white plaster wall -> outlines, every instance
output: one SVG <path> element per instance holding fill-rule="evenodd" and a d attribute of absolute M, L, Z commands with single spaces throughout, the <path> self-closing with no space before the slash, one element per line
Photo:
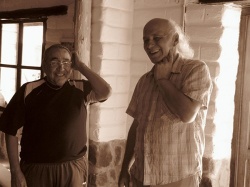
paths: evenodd
<path fill-rule="evenodd" d="M 68 42 L 74 42 L 74 3 L 68 5 L 68 11 L 66 15 L 53 16 L 49 16 L 47 22 L 46 42 L 46 48 L 51 45 L 55 43 Z"/>
<path fill-rule="evenodd" d="M 126 139 L 126 120 L 127 122 L 125 111 L 128 104 L 128 100 L 130 73 L 130 64 L 132 32 L 133 14 L 133 0 L 108 0 L 104 1 L 96 0 L 92 0 L 92 21 L 91 66 L 93 70 L 101 75 L 112 87 L 112 95 L 108 100 L 101 104 L 96 104 L 90 107 L 90 126 L 89 135 L 91 140 L 103 142 L 116 139 Z"/>

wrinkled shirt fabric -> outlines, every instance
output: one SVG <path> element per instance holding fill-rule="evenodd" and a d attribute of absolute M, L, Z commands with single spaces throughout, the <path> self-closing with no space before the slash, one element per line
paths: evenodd
<path fill-rule="evenodd" d="M 193 123 L 183 123 L 177 116 L 172 113 L 164 102 L 158 86 L 154 80 L 153 69 L 145 74 L 139 79 L 126 112 L 140 123 L 137 129 L 136 142 L 134 152 L 134 162 L 131 168 L 131 174 L 138 180 L 143 181 L 144 185 L 163 185 L 178 181 L 193 175 L 199 175 L 201 178 L 202 170 L 202 157 L 204 150 L 204 145 L 205 141 L 204 134 L 204 128 L 206 119 L 207 109 L 209 102 L 212 89 L 212 83 L 208 67 L 203 61 L 185 59 L 179 56 L 174 63 L 170 78 L 171 83 L 184 94 L 188 97 L 201 103 L 201 107 Z"/>

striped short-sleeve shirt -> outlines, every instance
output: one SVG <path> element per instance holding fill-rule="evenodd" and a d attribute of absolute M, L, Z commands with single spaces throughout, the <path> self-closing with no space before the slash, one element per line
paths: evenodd
<path fill-rule="evenodd" d="M 134 152 L 135 160 L 131 169 L 132 175 L 146 185 L 159 185 L 171 183 L 180 180 L 189 176 L 197 174 L 201 175 L 202 167 L 202 157 L 204 150 L 204 128 L 206 117 L 207 109 L 212 89 L 212 83 L 208 68 L 204 62 L 197 60 L 189 60 L 178 57 L 173 66 L 170 79 L 171 83 L 178 89 L 190 98 L 201 103 L 201 107 L 194 122 L 190 123 L 183 123 L 178 117 L 171 113 L 164 101 L 159 89 L 154 79 L 153 70 L 143 75 L 138 82 L 129 105 L 126 112 L 139 122 L 137 130 L 136 142 Z"/>

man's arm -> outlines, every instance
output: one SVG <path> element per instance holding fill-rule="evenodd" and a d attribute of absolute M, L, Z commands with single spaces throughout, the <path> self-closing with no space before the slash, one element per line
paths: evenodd
<path fill-rule="evenodd" d="M 19 161 L 18 150 L 18 137 L 6 134 L 5 135 L 6 145 L 9 161 L 10 165 L 11 177 L 11 186 L 14 187 L 18 186 L 22 187 L 26 187 L 26 181 L 24 176 L 21 170 Z"/>
<path fill-rule="evenodd" d="M 158 86 L 159 86 L 160 92 L 163 98 L 165 103 L 168 107 L 171 112 L 181 119 L 184 123 L 188 123 L 194 121 L 197 114 L 201 106 L 201 104 L 197 101 L 191 99 L 175 87 L 169 79 L 172 70 L 174 59 L 175 54 L 172 49 L 171 51 L 170 49 L 168 57 L 164 58 L 162 62 L 156 64 L 154 68 L 154 78 Z"/>
<path fill-rule="evenodd" d="M 106 100 L 110 95 L 112 90 L 109 84 L 101 77 L 96 73 L 94 72 L 89 68 L 82 62 L 79 59 L 77 54 L 75 52 L 73 55 L 73 67 L 77 70 L 88 79 L 89 83 L 90 82 L 93 89 L 96 94 L 96 99 L 100 100 L 98 101 Z"/>
<path fill-rule="evenodd" d="M 186 123 L 194 121 L 195 118 L 201 106 L 201 104 L 197 101 L 191 99 L 184 94 L 180 91 L 172 84 L 170 80 L 163 78 L 165 79 L 160 79 L 156 80 L 157 83 L 159 87 L 161 94 L 163 97 L 165 103 L 168 107 L 172 113 L 179 117 L 182 121 Z"/>
<path fill-rule="evenodd" d="M 136 120 L 134 120 L 129 130 L 128 135 L 123 161 L 121 170 L 118 183 L 118 187 L 129 187 L 130 178 L 128 170 L 129 169 L 129 165 L 131 161 L 134 154 L 134 150 L 136 138 L 136 130 L 138 125 L 138 121 Z"/>

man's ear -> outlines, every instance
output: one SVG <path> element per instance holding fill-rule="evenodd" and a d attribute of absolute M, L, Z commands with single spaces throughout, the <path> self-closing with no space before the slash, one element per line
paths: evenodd
<path fill-rule="evenodd" d="M 44 72 L 45 73 L 49 72 L 48 71 L 48 65 L 46 65 L 46 63 L 43 59 L 42 63 L 41 67 L 42 65 L 42 69 Z"/>
<path fill-rule="evenodd" d="M 73 50 L 71 57 L 72 67 L 76 66 L 75 65 L 76 56 L 76 52 L 74 51 Z"/>
<path fill-rule="evenodd" d="M 178 33 L 175 33 L 173 36 L 173 46 L 175 47 L 179 42 L 179 37 Z"/>

